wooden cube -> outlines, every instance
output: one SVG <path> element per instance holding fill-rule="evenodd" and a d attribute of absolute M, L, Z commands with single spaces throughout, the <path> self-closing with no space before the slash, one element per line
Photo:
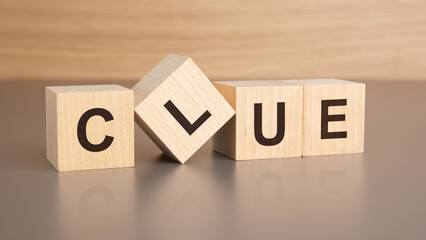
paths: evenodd
<path fill-rule="evenodd" d="M 237 114 L 214 136 L 213 146 L 214 150 L 232 158 L 236 160 L 242 160 L 272 158 L 297 157 L 301 156 L 302 152 L 302 123 L 303 101 L 303 86 L 294 83 L 290 83 L 282 81 L 215 81 L 214 85 L 228 101 L 235 110 Z"/>
<path fill-rule="evenodd" d="M 66 171 L 126 167 L 134 167 L 134 134 L 133 91 L 117 85 L 92 85 L 90 86 L 68 86 L 46 87 L 46 112 L 47 146 L 47 158 L 58 171 Z"/>
<path fill-rule="evenodd" d="M 312 80 L 296 80 L 295 82 L 304 85 L 304 97 L 303 134 L 303 155 L 307 156 L 337 154 L 354 153 L 360 153 L 364 151 L 365 91 L 365 84 L 335 79 L 314 79 Z"/>
<path fill-rule="evenodd" d="M 136 121 L 140 126 L 165 154 L 183 163 L 189 159 L 205 142 L 235 114 L 232 108 L 192 60 L 188 57 L 168 55 L 158 65 L 136 84 L 133 88 L 135 95 L 135 113 Z"/>

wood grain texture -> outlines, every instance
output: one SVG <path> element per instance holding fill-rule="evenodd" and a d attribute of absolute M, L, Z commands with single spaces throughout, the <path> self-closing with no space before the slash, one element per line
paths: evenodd
<path fill-rule="evenodd" d="M 323 0 L 319 1 L 273 0 L 258 1 L 228 0 L 211 1 L 207 0 L 159 1 L 137 0 L 87 0 L 65 1 L 43 0 L 38 1 L 24 0 L 0 0 L 0 80 L 6 79 L 97 80 L 141 79 L 164 55 L 171 53 L 190 56 L 197 62 L 210 78 L 217 80 L 308 78 L 333 77 L 349 79 L 404 80 L 426 80 L 426 3 L 422 0 L 381 0 L 377 1 L 361 0 Z"/>
<path fill-rule="evenodd" d="M 182 163 L 186 162 L 189 158 L 229 120 L 235 113 L 233 109 L 216 89 L 210 81 L 190 58 L 181 56 L 168 55 L 149 73 L 136 84 L 133 88 L 135 95 L 135 113 L 136 121 L 139 125 L 157 145 L 164 153 L 177 160 Z M 195 124 L 201 116 L 207 112 L 211 115 L 206 119 L 191 133 L 184 127 L 166 106 L 170 101 L 190 125 Z"/>
<path fill-rule="evenodd" d="M 302 124 L 303 102 L 303 86 L 297 83 L 276 80 L 274 81 L 217 81 L 213 83 L 221 93 L 234 108 L 236 114 L 215 136 L 213 140 L 213 149 L 236 160 L 243 160 L 273 158 L 298 157 L 302 156 Z M 256 125 L 255 117 L 256 113 L 255 109 L 255 105 L 260 103 L 262 107 L 260 113 L 261 125 L 258 129 L 260 130 L 262 136 L 268 139 L 276 138 L 282 132 L 284 136 L 275 143 L 270 145 L 263 144 L 255 137 Z M 283 131 L 278 130 L 278 103 L 285 103 L 284 117 L 279 120 L 283 122 Z"/>
<path fill-rule="evenodd" d="M 303 116 L 303 156 L 327 155 L 334 154 L 359 153 L 364 152 L 364 137 L 365 115 L 365 84 L 335 79 L 316 79 L 312 80 L 298 80 L 296 82 L 304 85 Z M 328 107 L 328 115 L 345 115 L 344 121 L 332 121 L 328 122 L 328 132 L 346 132 L 346 138 L 322 138 L 322 100 L 333 100 L 335 99 L 345 99 L 346 103 L 344 106 L 332 106 Z"/>
<path fill-rule="evenodd" d="M 47 140 L 47 158 L 58 171 L 67 171 L 125 167 L 130 167 L 134 166 L 134 133 L 133 92 L 129 89 L 116 85 L 94 85 L 90 86 L 70 86 L 46 87 L 46 118 Z M 106 134 L 113 137 L 112 143 L 105 150 L 96 152 L 85 149 L 78 138 L 77 127 L 80 119 L 84 113 L 93 108 L 103 108 L 110 112 L 114 119 L 106 122 L 101 116 L 93 116 L 87 121 L 86 132 L 88 141 L 94 145 L 99 144 L 104 141 Z"/>

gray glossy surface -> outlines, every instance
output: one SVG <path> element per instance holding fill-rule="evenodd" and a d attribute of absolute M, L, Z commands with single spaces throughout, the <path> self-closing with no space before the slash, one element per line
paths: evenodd
<path fill-rule="evenodd" d="M 166 158 L 136 125 L 136 168 L 85 171 L 58 173 L 46 159 L 45 142 L 44 87 L 53 83 L 40 82 L 36 83 L 0 83 L 1 125 L 0 154 L 0 239 L 218 239 L 426 239 L 426 109 L 426 83 L 391 83 L 367 82 L 365 154 L 360 154 L 250 161 L 237 162 L 211 151 L 211 142 L 206 143 L 184 166 Z M 60 82 L 52 85 L 65 85 L 73 83 Z M 124 82 L 128 88 L 134 82 Z"/>

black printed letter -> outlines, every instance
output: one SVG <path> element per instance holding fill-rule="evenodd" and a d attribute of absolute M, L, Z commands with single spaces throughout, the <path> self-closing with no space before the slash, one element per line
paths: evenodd
<path fill-rule="evenodd" d="M 331 100 L 322 100 L 321 111 L 321 139 L 328 139 L 343 138 L 347 138 L 347 133 L 346 131 L 342 132 L 328 132 L 328 122 L 337 121 L 345 121 L 345 116 L 344 114 L 334 115 L 330 115 L 328 114 L 328 110 L 329 106 L 346 106 L 347 104 L 347 99 L 335 99 Z"/>
<path fill-rule="evenodd" d="M 192 135 L 207 119 L 211 116 L 210 112 L 206 110 L 192 125 L 187 119 L 171 101 L 169 100 L 164 106 L 177 121 L 186 131 L 189 135 Z"/>
<path fill-rule="evenodd" d="M 255 138 L 259 144 L 266 146 L 271 146 L 279 144 L 283 139 L 285 134 L 285 103 L 283 102 L 278 102 L 277 105 L 277 132 L 275 137 L 271 138 L 265 138 L 262 133 L 262 104 L 260 103 L 255 103 L 254 106 L 254 126 Z"/>
<path fill-rule="evenodd" d="M 114 119 L 111 113 L 105 109 L 101 108 L 94 108 L 85 112 L 81 117 L 78 123 L 77 130 L 78 139 L 81 145 L 87 150 L 93 152 L 99 152 L 104 150 L 108 148 L 112 143 L 114 138 L 110 136 L 106 135 L 102 143 L 96 145 L 89 142 L 87 138 L 86 129 L 87 123 L 90 118 L 97 115 L 103 117 L 106 122 L 110 121 Z"/>

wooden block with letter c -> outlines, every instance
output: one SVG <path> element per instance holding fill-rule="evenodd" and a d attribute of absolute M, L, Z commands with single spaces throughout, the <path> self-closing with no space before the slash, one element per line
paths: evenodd
<path fill-rule="evenodd" d="M 215 86 L 227 100 L 235 110 L 237 114 L 214 136 L 213 146 L 214 150 L 232 158 L 236 160 L 263 159 L 268 158 L 301 157 L 302 153 L 302 124 L 303 102 L 303 86 L 296 83 L 276 80 L 272 81 L 214 81 Z"/>
<path fill-rule="evenodd" d="M 232 108 L 209 80 L 189 57 L 168 55 L 133 87 L 135 98 L 135 115 L 136 121 L 139 125 L 157 145 L 164 153 L 182 163 L 186 161 L 232 117 L 235 113 Z"/>
<path fill-rule="evenodd" d="M 88 85 L 86 86 L 68 86 L 46 87 L 46 118 L 47 140 L 47 158 L 58 171 L 67 171 L 125 167 L 134 167 L 134 119 L 133 106 L 134 96 L 132 90 L 116 85 Z"/>

